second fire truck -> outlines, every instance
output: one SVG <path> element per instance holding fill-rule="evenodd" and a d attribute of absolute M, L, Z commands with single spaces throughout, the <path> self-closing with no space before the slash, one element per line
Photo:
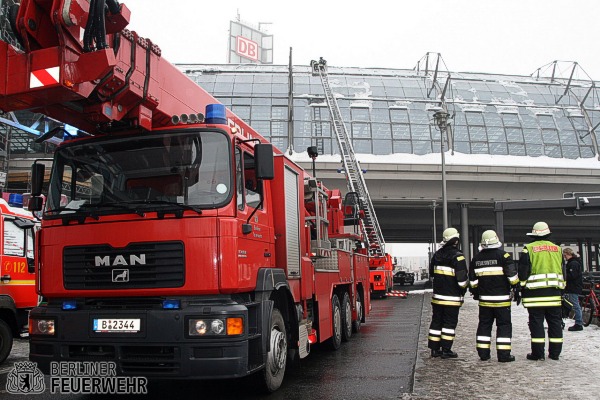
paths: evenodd
<path fill-rule="evenodd" d="M 35 288 L 34 253 L 34 233 L 35 219 L 31 213 L 24 210 L 15 202 L 10 202 L 0 199 L 0 242 L 2 246 L 0 252 L 0 364 L 8 357 L 12 348 L 14 338 L 26 337 L 28 333 L 27 327 L 29 311 L 38 304 L 38 298 Z M 13 194 L 12 196 L 19 197 L 20 195 Z"/>

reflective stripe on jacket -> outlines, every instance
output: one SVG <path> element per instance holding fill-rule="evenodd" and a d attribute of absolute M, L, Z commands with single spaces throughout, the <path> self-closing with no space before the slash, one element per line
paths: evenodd
<path fill-rule="evenodd" d="M 529 289 L 548 288 L 553 288 L 564 289 L 565 285 L 562 269 L 562 251 L 560 247 L 549 241 L 541 240 L 526 244 L 523 252 L 528 252 L 531 265 L 531 273 L 528 277 L 524 286 Z"/>
<path fill-rule="evenodd" d="M 565 286 L 562 268 L 562 251 L 560 247 L 549 241 L 545 240 L 537 240 L 526 245 L 522 252 L 519 262 L 519 277 L 523 288 L 522 295 L 522 300 L 523 304 L 526 308 L 535 307 L 561 307 L 561 291 Z"/>
<path fill-rule="evenodd" d="M 510 307 L 511 303 L 510 293 L 511 289 L 511 285 L 518 283 L 517 267 L 514 262 L 510 254 L 499 248 L 484 248 L 471 261 L 469 273 L 471 291 L 479 297 L 479 306 L 484 307 Z"/>
<path fill-rule="evenodd" d="M 431 302 L 435 304 L 447 306 L 456 306 L 460 307 L 463 304 L 465 291 L 468 285 L 468 274 L 466 262 L 464 255 L 454 245 L 446 245 L 437 251 L 432 258 L 430 264 L 430 272 L 433 279 L 433 294 Z"/>

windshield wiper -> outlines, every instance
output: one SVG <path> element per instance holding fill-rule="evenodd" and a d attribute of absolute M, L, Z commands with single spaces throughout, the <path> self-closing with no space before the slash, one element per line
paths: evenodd
<path fill-rule="evenodd" d="M 164 216 L 170 212 L 166 211 L 174 211 L 175 216 L 179 218 L 183 217 L 183 211 L 188 210 L 195 211 L 198 215 L 202 215 L 202 211 L 201 207 L 184 204 L 171 202 L 163 200 L 133 200 L 124 202 L 127 204 L 133 204 L 153 206 L 160 206 L 160 209 L 156 210 L 158 218 L 164 218 Z"/>
<path fill-rule="evenodd" d="M 59 209 L 53 210 L 53 212 L 57 211 L 60 213 L 66 211 L 71 211 L 74 213 L 67 215 L 62 215 L 60 216 L 62 220 L 63 225 L 68 225 L 70 221 L 76 220 L 79 224 L 83 224 L 88 217 L 92 218 L 95 220 L 99 220 L 98 215 L 91 210 L 87 211 L 71 209 L 67 208 L 61 208 Z"/>
<path fill-rule="evenodd" d="M 95 209 L 108 208 L 127 211 L 135 214 L 141 217 L 145 216 L 144 212 L 139 210 L 135 207 L 133 207 L 127 202 L 116 203 L 114 202 L 102 202 L 100 203 L 94 203 L 90 204 L 88 203 L 80 205 L 80 209 L 84 208 L 87 209 Z M 90 213 L 95 214 L 93 210 L 90 210 Z"/>

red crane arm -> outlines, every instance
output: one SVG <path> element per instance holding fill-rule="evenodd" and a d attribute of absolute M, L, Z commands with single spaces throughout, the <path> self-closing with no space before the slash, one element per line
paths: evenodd
<path fill-rule="evenodd" d="M 161 56 L 160 48 L 151 42 L 126 29 L 130 16 L 130 9 L 114 0 L 22 0 L 12 24 L 23 49 L 18 49 L 0 40 L 0 109 L 5 111 L 26 110 L 42 113 L 91 133 L 100 133 L 122 128 L 140 127 L 149 130 L 169 124 L 173 115 L 204 112 L 205 105 L 219 102 Z"/>

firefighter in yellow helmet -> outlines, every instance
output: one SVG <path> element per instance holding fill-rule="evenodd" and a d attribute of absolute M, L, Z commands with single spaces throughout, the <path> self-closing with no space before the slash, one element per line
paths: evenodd
<path fill-rule="evenodd" d="M 510 254 L 504 251 L 501 243 L 495 231 L 487 229 L 482 235 L 480 246 L 480 252 L 474 256 L 470 264 L 469 274 L 470 282 L 470 290 L 476 300 L 479 300 L 479 321 L 476 336 L 476 348 L 481 360 L 485 361 L 491 359 L 491 332 L 495 319 L 497 328 L 496 335 L 496 346 L 497 358 L 499 362 L 511 362 L 516 359 L 511 353 L 512 324 L 511 319 L 511 286 L 516 285 L 518 281 L 517 266 Z"/>
<path fill-rule="evenodd" d="M 526 356 L 528 360 L 541 360 L 545 358 L 545 341 L 544 318 L 547 322 L 549 343 L 548 349 L 549 359 L 558 360 L 562 349 L 563 338 L 562 331 L 561 300 L 561 292 L 565 287 L 562 266 L 562 252 L 560 247 L 548 240 L 551 232 L 546 222 L 536 222 L 533 227 L 532 232 L 526 234 L 532 237 L 532 241 L 525 246 L 521 253 L 519 261 L 518 272 L 522 293 L 522 301 L 529 314 L 529 327 L 531 335 L 531 353 Z"/>
<path fill-rule="evenodd" d="M 457 353 L 451 350 L 454 341 L 455 331 L 458 321 L 459 311 L 464 301 L 464 297 L 468 284 L 468 272 L 465 257 L 458 248 L 459 242 L 459 232 L 454 228 L 447 228 L 443 233 L 443 240 L 441 248 L 435 252 L 430 262 L 429 271 L 433 279 L 432 312 L 432 320 L 429 328 L 428 343 L 432 357 L 451 358 L 458 357 Z"/>

